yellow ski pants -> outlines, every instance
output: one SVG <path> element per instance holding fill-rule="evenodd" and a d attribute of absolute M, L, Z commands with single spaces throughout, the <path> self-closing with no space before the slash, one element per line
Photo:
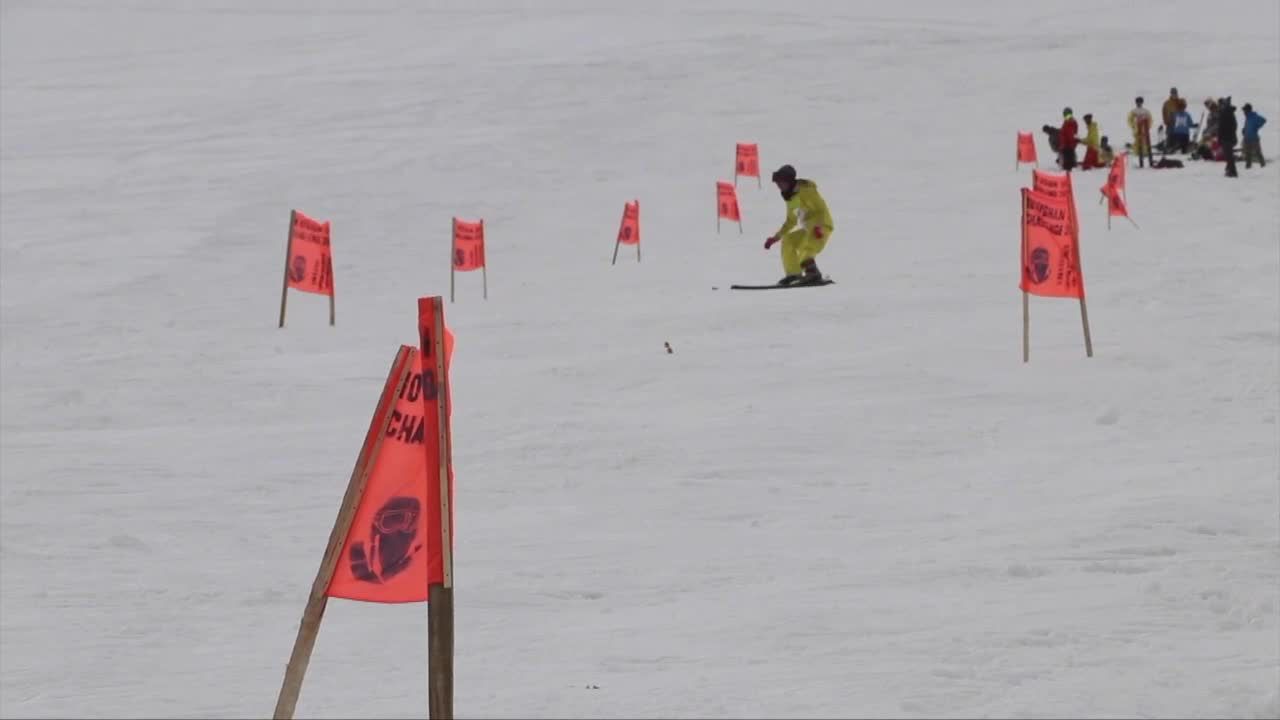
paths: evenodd
<path fill-rule="evenodd" d="M 781 241 L 781 256 L 785 274 L 790 275 L 798 275 L 802 273 L 802 266 L 805 261 L 815 258 L 824 249 L 832 230 L 824 228 L 823 238 L 818 238 L 813 236 L 809 229 L 798 229 L 784 235 Z"/>

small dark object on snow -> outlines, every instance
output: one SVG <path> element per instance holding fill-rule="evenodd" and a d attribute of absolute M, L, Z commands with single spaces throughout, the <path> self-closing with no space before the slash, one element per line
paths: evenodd
<path fill-rule="evenodd" d="M 669 342 L 664 341 L 664 346 L 667 353 L 668 354 L 673 354 L 673 350 Z"/>

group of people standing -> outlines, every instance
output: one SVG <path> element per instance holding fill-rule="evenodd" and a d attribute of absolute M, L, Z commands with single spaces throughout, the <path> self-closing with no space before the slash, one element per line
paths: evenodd
<path fill-rule="evenodd" d="M 1195 121 L 1187 110 L 1186 100 L 1180 97 L 1176 88 L 1171 88 L 1169 96 L 1162 105 L 1156 144 L 1152 142 L 1153 113 L 1144 106 L 1144 97 L 1138 96 L 1126 119 L 1134 141 L 1127 146 L 1138 158 L 1139 167 L 1181 167 L 1181 162 L 1168 160 L 1167 155 L 1178 153 L 1197 159 L 1226 162 L 1226 177 L 1238 177 L 1235 149 L 1239 146 L 1247 169 L 1256 161 L 1261 166 L 1266 166 L 1260 143 L 1259 131 L 1266 121 L 1248 102 L 1243 107 L 1243 127 L 1239 126 L 1230 96 L 1204 100 L 1205 111 L 1200 122 Z M 1102 136 L 1091 114 L 1083 115 L 1085 134 L 1082 142 L 1079 137 L 1080 129 L 1071 108 L 1063 109 L 1063 124 L 1057 128 L 1047 125 L 1042 129 L 1049 137 L 1051 147 L 1058 153 L 1060 167 L 1069 172 L 1078 166 L 1085 170 L 1108 166 L 1114 153 L 1106 136 Z M 1077 148 L 1083 142 L 1085 149 L 1084 160 L 1077 160 Z M 1159 149 L 1163 156 L 1158 164 L 1153 157 L 1153 149 Z M 1194 137 L 1192 130 L 1200 131 Z"/>
<path fill-rule="evenodd" d="M 1078 166 L 1086 170 L 1096 168 L 1109 167 L 1114 159 L 1114 152 L 1107 137 L 1101 135 L 1099 126 L 1090 112 L 1083 116 L 1085 132 L 1084 139 L 1079 139 L 1080 127 L 1070 106 L 1063 109 L 1063 124 L 1057 128 L 1047 125 L 1041 129 L 1048 135 L 1050 146 L 1058 156 L 1058 163 L 1065 171 L 1069 172 Z M 1083 160 L 1077 158 L 1078 146 L 1083 142 L 1085 151 Z"/>

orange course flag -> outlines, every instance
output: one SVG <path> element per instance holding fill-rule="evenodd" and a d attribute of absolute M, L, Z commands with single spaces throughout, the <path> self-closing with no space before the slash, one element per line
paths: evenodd
<path fill-rule="evenodd" d="M 1071 210 L 1066 200 L 1022 187 L 1022 245 L 1021 256 L 1022 274 L 1020 288 L 1030 294 L 1048 297 L 1082 298 L 1084 294 L 1076 237 L 1071 228 Z"/>
<path fill-rule="evenodd" d="M 1078 230 L 1078 226 L 1071 175 L 1067 173 L 1052 173 L 1038 169 L 1033 169 L 1033 181 L 1032 190 L 1037 193 L 1043 194 L 1066 202 L 1069 211 L 1070 229 L 1075 234 Z"/>
<path fill-rule="evenodd" d="M 753 143 L 737 143 L 736 148 L 736 175 L 747 177 L 760 177 L 758 144 Z"/>
<path fill-rule="evenodd" d="M 1123 194 L 1126 190 L 1126 181 L 1127 153 L 1119 153 L 1114 159 L 1108 174 L 1107 184 L 1113 187 Z"/>
<path fill-rule="evenodd" d="M 619 244 L 634 245 L 640 243 L 639 207 L 638 200 L 625 203 L 617 240 Z"/>
<path fill-rule="evenodd" d="M 717 181 L 717 192 L 718 218 L 741 222 L 741 216 L 735 189 L 731 183 L 721 181 Z"/>
<path fill-rule="evenodd" d="M 1109 217 L 1129 217 L 1126 205 L 1119 189 L 1109 182 L 1102 186 L 1101 191 L 1103 195 L 1108 201 L 1108 211 Z"/>
<path fill-rule="evenodd" d="M 427 468 L 429 453 L 439 452 L 436 417 L 424 417 L 424 397 L 437 394 L 434 373 L 423 372 L 419 350 L 407 346 L 411 374 L 394 403 L 391 419 L 376 456 L 370 459 L 369 477 L 326 594 L 330 597 L 382 603 L 422 602 L 428 600 L 428 586 L 443 577 L 439 506 L 432 503 L 431 487 L 436 467 Z M 452 336 L 446 332 L 446 357 L 452 353 Z M 395 371 L 387 382 L 395 383 Z"/>
<path fill-rule="evenodd" d="M 1033 135 L 1029 133 L 1018 132 L 1017 137 L 1017 163 L 1037 163 L 1037 153 Z"/>
<path fill-rule="evenodd" d="M 476 222 L 463 221 L 453 218 L 453 266 L 456 271 L 464 272 L 478 270 L 485 266 L 484 220 Z"/>
<path fill-rule="evenodd" d="M 334 292 L 330 223 L 326 221 L 322 223 L 295 210 L 292 215 L 292 220 L 289 243 L 288 287 L 305 292 L 332 296 Z"/>

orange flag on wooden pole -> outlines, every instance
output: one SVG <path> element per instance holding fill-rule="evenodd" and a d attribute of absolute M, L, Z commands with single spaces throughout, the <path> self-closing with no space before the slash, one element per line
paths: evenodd
<path fill-rule="evenodd" d="M 287 295 L 290 288 L 303 292 L 328 296 L 330 308 L 330 325 L 335 325 L 335 294 L 331 247 L 331 227 L 329 221 L 320 222 L 296 210 L 290 212 L 290 226 L 286 249 L 286 259 L 280 309 L 279 327 L 284 327 L 286 313 Z"/>
<path fill-rule="evenodd" d="M 736 188 L 738 176 L 757 177 L 758 187 L 762 187 L 760 169 L 758 145 L 754 143 L 736 143 L 736 151 L 734 184 Z"/>
<path fill-rule="evenodd" d="M 487 299 L 487 263 L 485 243 L 485 229 L 483 220 L 473 222 L 460 220 L 454 216 L 452 223 L 450 301 L 454 301 L 455 291 L 455 272 L 482 271 L 483 297 Z"/>
<path fill-rule="evenodd" d="M 720 232 L 720 220 L 725 219 L 738 222 L 741 235 L 743 232 L 742 219 L 734 185 L 724 181 L 717 181 L 717 232 Z"/>
<path fill-rule="evenodd" d="M 641 259 L 640 243 L 639 204 L 638 199 L 625 203 L 621 222 L 615 244 L 615 249 L 611 265 L 616 263 L 619 248 L 621 244 L 636 245 L 638 263 Z"/>

